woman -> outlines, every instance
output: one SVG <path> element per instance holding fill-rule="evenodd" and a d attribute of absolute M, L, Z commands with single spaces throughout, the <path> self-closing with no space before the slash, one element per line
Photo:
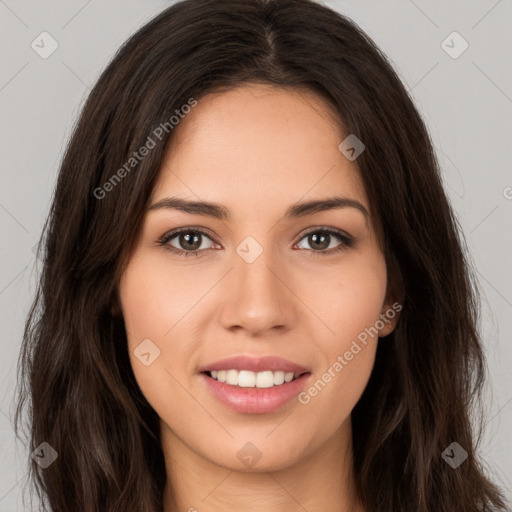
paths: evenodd
<path fill-rule="evenodd" d="M 44 232 L 45 261 L 39 289 L 27 322 L 20 364 L 22 379 L 18 416 L 31 397 L 32 476 L 53 511 L 303 510 L 352 511 L 489 511 L 505 507 L 502 493 L 485 475 L 476 452 L 477 434 L 469 422 L 484 380 L 484 356 L 475 323 L 478 304 L 463 241 L 440 180 L 439 169 L 427 130 L 399 78 L 377 47 L 352 21 L 311 0 L 186 0 L 168 8 L 129 39 L 99 79 L 84 108 L 62 163 L 52 207 Z"/>

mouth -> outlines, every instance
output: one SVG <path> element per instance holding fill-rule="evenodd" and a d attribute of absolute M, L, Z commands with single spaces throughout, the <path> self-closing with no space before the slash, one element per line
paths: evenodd
<path fill-rule="evenodd" d="M 284 358 L 268 355 L 262 357 L 242 354 L 211 363 L 198 369 L 199 374 L 206 388 L 218 402 L 239 413 L 252 414 L 261 414 L 275 412 L 282 408 L 301 392 L 311 379 L 311 369 Z"/>
<path fill-rule="evenodd" d="M 219 403 L 236 412 L 246 414 L 261 414 L 277 412 L 290 403 L 305 389 L 311 379 L 311 372 L 285 372 L 281 370 L 255 372 L 247 370 L 229 369 L 231 370 L 213 370 L 200 372 L 200 376 L 206 388 Z"/>
<path fill-rule="evenodd" d="M 265 389 L 278 387 L 296 380 L 309 372 L 287 372 L 283 370 L 272 371 L 268 370 L 257 372 L 246 370 L 229 369 L 227 370 L 214 370 L 201 372 L 208 377 L 219 382 L 232 386 L 242 388 L 252 388 Z"/>

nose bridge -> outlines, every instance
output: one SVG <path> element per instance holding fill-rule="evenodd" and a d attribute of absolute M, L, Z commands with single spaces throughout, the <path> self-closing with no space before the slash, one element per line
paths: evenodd
<path fill-rule="evenodd" d="M 247 237 L 236 248 L 233 258 L 234 269 L 229 275 L 225 298 L 223 302 L 222 321 L 226 328 L 237 326 L 252 332 L 262 331 L 276 327 L 287 326 L 291 320 L 291 312 L 290 293 L 282 281 L 283 277 L 279 277 L 281 265 L 277 260 L 271 247 L 265 247 L 252 237 Z"/>

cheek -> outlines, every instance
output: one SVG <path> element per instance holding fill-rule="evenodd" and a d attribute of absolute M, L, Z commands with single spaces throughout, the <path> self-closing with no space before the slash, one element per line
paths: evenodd
<path fill-rule="evenodd" d="M 309 384 L 297 398 L 303 409 L 303 415 L 309 419 L 310 436 L 322 438 L 332 435 L 349 418 L 352 411 L 365 389 L 373 369 L 378 340 L 377 336 L 372 337 L 369 333 L 353 323 L 351 327 L 338 336 L 336 342 L 325 342 L 319 348 L 323 353 L 325 363 L 318 368 Z"/>
<path fill-rule="evenodd" d="M 200 300 L 211 287 L 212 278 L 204 279 L 197 278 L 197 274 L 180 268 L 171 269 L 164 259 L 147 254 L 143 255 L 135 253 L 119 284 L 119 296 L 127 333 L 130 362 L 137 382 L 143 394 L 155 410 L 160 411 L 179 408 L 179 404 L 185 403 L 190 399 L 182 387 L 192 373 L 192 356 L 197 349 L 201 339 L 200 332 L 201 327 L 195 320 L 201 307 Z M 169 402 L 169 396 L 180 397 L 176 400 Z M 150 356 L 141 357 L 149 352 Z"/>
<path fill-rule="evenodd" d="M 334 429 L 348 416 L 363 392 L 372 372 L 378 340 L 376 324 L 381 314 L 386 292 L 386 268 L 384 259 L 375 257 L 366 262 L 359 260 L 356 264 L 339 268 L 329 281 L 320 275 L 317 283 L 322 283 L 322 288 L 313 289 L 311 297 L 316 310 L 321 312 L 323 321 L 329 328 L 329 333 L 318 339 L 318 349 L 322 356 L 322 365 L 318 368 L 314 379 L 299 399 L 306 409 L 310 408 L 311 415 L 325 418 L 325 428 Z"/>
<path fill-rule="evenodd" d="M 330 334 L 326 339 L 326 351 L 330 353 L 330 347 L 340 351 L 348 343 L 367 328 L 374 325 L 379 318 L 385 300 L 387 280 L 387 273 L 384 257 L 380 255 L 370 255 L 366 257 L 356 255 L 338 266 L 324 269 L 317 271 L 314 280 L 305 280 L 302 284 L 303 294 L 307 296 L 313 310 L 329 328 Z M 311 285 L 316 282 L 316 286 Z"/>
<path fill-rule="evenodd" d="M 127 334 L 129 357 L 136 380 L 144 395 L 152 405 L 155 399 L 154 391 L 169 386 L 169 375 L 166 370 L 170 369 L 168 363 L 172 339 L 175 312 L 171 304 L 172 293 L 168 292 L 168 284 L 157 266 L 153 265 L 148 261 L 135 255 L 131 261 L 119 284 L 119 296 Z"/>
<path fill-rule="evenodd" d="M 183 269 L 170 267 L 162 257 L 147 255 L 143 257 L 135 255 L 120 282 L 119 289 L 121 304 L 127 330 L 136 338 L 153 337 L 165 346 L 170 341 L 182 322 L 187 322 L 187 316 L 207 290 L 210 285 L 208 280 L 201 279 L 197 274 Z M 195 279 L 191 279 L 191 273 Z"/>

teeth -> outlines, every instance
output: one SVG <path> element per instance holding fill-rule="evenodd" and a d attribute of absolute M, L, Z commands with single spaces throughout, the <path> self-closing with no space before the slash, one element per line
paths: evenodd
<path fill-rule="evenodd" d="M 264 371 L 256 373 L 251 371 L 243 370 L 239 371 L 234 369 L 227 370 L 211 371 L 210 374 L 212 378 L 230 385 L 242 387 L 247 387 L 268 388 L 290 382 L 300 375 L 292 372 L 276 371 Z"/>
<path fill-rule="evenodd" d="M 235 385 L 242 387 L 256 387 L 256 374 L 251 371 L 245 371 L 243 370 L 239 372 L 236 370 L 228 370 L 234 373 L 235 377 L 230 384 Z"/>
<path fill-rule="evenodd" d="M 285 381 L 285 372 L 283 371 L 275 371 L 277 372 L 273 372 L 273 381 L 274 385 L 280 385 L 284 383 Z"/>
<path fill-rule="evenodd" d="M 238 385 L 239 379 L 238 371 L 236 370 L 227 370 L 226 373 L 226 383 L 232 385 Z"/>

